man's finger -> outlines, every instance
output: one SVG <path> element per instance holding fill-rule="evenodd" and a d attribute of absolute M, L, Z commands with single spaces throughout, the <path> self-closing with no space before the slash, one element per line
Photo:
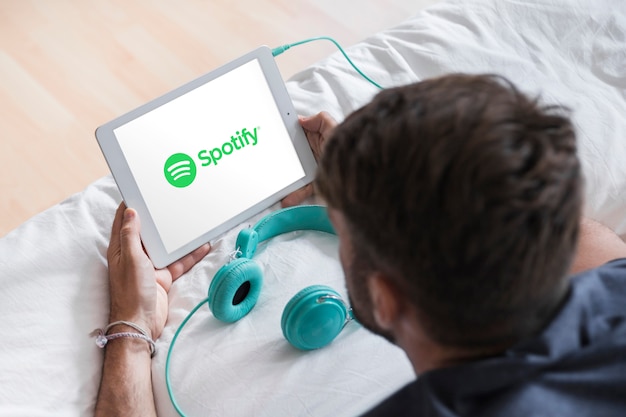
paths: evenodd
<path fill-rule="evenodd" d="M 124 211 L 126 207 L 123 201 L 118 207 L 115 214 L 113 224 L 112 223 L 110 242 L 108 249 L 108 258 L 114 254 L 119 253 L 120 249 L 120 231 L 122 223 L 123 215 Z"/>
<path fill-rule="evenodd" d="M 173 263 L 167 267 L 172 277 L 172 280 L 175 280 L 181 276 L 190 269 L 202 259 L 210 252 L 211 247 L 209 243 L 208 243 L 201 246 L 197 249 L 192 252 L 179 260 Z"/>
<path fill-rule="evenodd" d="M 307 198 L 313 195 L 313 184 L 307 184 L 307 185 L 291 193 L 281 200 L 281 207 L 289 207 L 297 205 L 303 202 Z"/>
<path fill-rule="evenodd" d="M 138 214 L 133 208 L 126 208 L 123 212 L 122 222 L 120 230 L 120 246 L 122 253 L 126 253 L 135 255 L 144 254 L 142 247 L 140 236 L 140 223 Z"/>
<path fill-rule="evenodd" d="M 337 122 L 326 112 L 321 112 L 316 115 L 311 117 L 300 117 L 299 121 L 305 132 L 309 144 L 317 162 L 321 156 L 325 143 L 325 141 L 331 136 L 334 129 L 337 125 Z"/>
<path fill-rule="evenodd" d="M 306 130 L 313 132 L 319 133 L 323 135 L 329 134 L 334 128 L 337 124 L 334 118 L 326 111 L 323 111 L 313 116 L 307 117 L 299 117 L 299 121 L 302 127 Z"/>

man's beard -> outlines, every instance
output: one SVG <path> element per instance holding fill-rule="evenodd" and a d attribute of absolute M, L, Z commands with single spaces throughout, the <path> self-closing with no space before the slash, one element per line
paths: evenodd
<path fill-rule="evenodd" d="M 357 261 L 357 256 L 354 256 L 351 261 L 348 270 L 345 271 L 349 302 L 355 319 L 364 327 L 373 333 L 383 337 L 390 342 L 395 344 L 395 339 L 391 333 L 381 328 L 376 322 L 374 315 L 374 307 L 367 283 L 367 277 L 371 271 L 371 268 L 367 268 L 367 262 Z"/>

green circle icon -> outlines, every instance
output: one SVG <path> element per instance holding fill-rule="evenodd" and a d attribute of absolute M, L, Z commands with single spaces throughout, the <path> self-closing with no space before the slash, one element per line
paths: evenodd
<path fill-rule="evenodd" d="M 183 188 L 189 186 L 194 180 L 196 176 L 196 165 L 189 155 L 182 153 L 177 153 L 170 156 L 165 163 L 164 168 L 164 174 L 167 181 L 174 187 Z"/>

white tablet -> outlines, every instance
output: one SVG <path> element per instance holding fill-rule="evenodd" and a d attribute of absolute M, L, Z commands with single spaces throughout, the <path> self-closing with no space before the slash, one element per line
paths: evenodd
<path fill-rule="evenodd" d="M 276 202 L 291 192 L 313 181 L 316 163 L 269 47 L 261 47 L 98 128 L 96 138 L 127 206 L 136 209 L 140 216 L 142 241 L 156 268 L 164 267 Z"/>

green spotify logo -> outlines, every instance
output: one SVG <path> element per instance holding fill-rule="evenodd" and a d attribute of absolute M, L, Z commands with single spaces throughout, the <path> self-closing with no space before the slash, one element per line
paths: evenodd
<path fill-rule="evenodd" d="M 211 149 L 203 149 L 198 151 L 197 157 L 202 167 L 212 166 L 217 167 L 225 162 L 225 158 L 231 155 L 237 154 L 241 151 L 255 147 L 258 143 L 260 127 L 256 127 L 252 129 L 244 128 L 239 130 L 221 145 Z M 196 179 L 196 164 L 190 156 L 184 153 L 177 153 L 170 156 L 165 163 L 164 168 L 164 174 L 167 181 L 173 186 L 179 188 L 183 188 L 189 186 Z M 227 158 L 233 161 L 234 158 Z"/>
<path fill-rule="evenodd" d="M 189 155 L 182 153 L 177 153 L 170 156 L 165 163 L 164 168 L 164 174 L 167 181 L 174 187 L 183 188 L 189 186 L 194 180 L 196 176 L 196 164 Z"/>

